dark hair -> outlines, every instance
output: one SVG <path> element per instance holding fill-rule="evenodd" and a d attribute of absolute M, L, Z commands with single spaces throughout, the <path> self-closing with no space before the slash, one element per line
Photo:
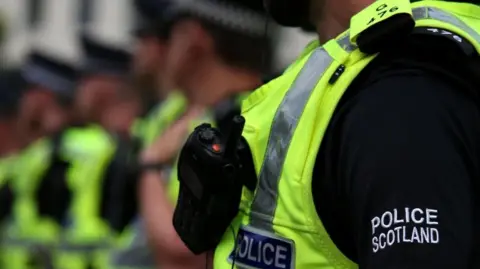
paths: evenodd
<path fill-rule="evenodd" d="M 214 41 L 216 50 L 222 60 L 229 65 L 240 68 L 249 69 L 258 72 L 265 73 L 269 73 L 271 69 L 273 56 L 272 45 L 272 41 L 270 36 L 267 32 L 267 25 L 268 21 L 265 21 L 265 34 L 261 35 L 255 35 L 248 32 L 235 29 L 197 16 L 185 14 L 176 18 L 170 22 L 164 25 L 163 30 L 158 33 L 161 38 L 168 39 L 173 28 L 177 24 L 182 21 L 189 20 L 197 21 L 207 33 L 211 36 Z"/>

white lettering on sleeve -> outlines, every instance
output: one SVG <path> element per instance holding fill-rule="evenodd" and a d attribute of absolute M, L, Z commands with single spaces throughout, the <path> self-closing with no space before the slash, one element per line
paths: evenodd
<path fill-rule="evenodd" d="M 383 233 L 381 233 L 379 237 L 379 245 L 381 249 L 384 249 L 386 247 L 386 243 L 385 241 L 386 235 Z M 383 240 L 382 238 L 383 236 Z"/>
<path fill-rule="evenodd" d="M 375 234 L 375 230 L 378 226 L 379 228 L 380 223 L 380 219 L 379 217 L 375 217 L 371 220 L 372 224 L 372 234 Z"/>
<path fill-rule="evenodd" d="M 388 211 L 384 213 L 381 218 L 381 226 L 384 228 L 388 228 L 392 225 L 393 221 L 393 217 L 391 212 Z"/>
<path fill-rule="evenodd" d="M 431 228 L 430 233 L 431 231 L 430 235 L 431 243 L 434 244 L 438 244 L 440 240 L 440 238 L 439 231 L 435 228 Z"/>
<path fill-rule="evenodd" d="M 378 237 L 373 237 L 372 240 L 373 248 L 373 252 L 375 253 L 377 252 L 379 248 L 378 241 Z"/>
<path fill-rule="evenodd" d="M 423 210 L 419 208 L 416 208 L 412 210 L 411 215 L 412 215 L 411 217 L 413 222 L 417 224 L 421 224 L 424 220 L 423 216 L 422 218 L 421 216 L 419 220 L 418 218 L 417 220 L 416 215 L 417 212 L 421 214 L 419 215 L 423 215 Z"/>
<path fill-rule="evenodd" d="M 437 219 L 437 213 L 438 211 L 434 209 L 426 209 L 426 223 L 429 225 L 438 225 L 438 222 L 433 220 Z"/>
<path fill-rule="evenodd" d="M 394 224 L 398 224 L 406 222 L 405 221 L 404 219 L 398 217 L 398 210 L 396 209 L 394 209 Z"/>
<path fill-rule="evenodd" d="M 406 207 L 403 209 L 395 209 L 385 212 L 378 216 L 376 216 L 371 219 L 372 231 L 372 250 L 374 254 L 381 250 L 396 244 L 438 244 L 440 241 L 440 235 L 439 231 L 435 226 L 439 225 L 438 216 L 438 210 L 429 208 L 410 208 Z"/>

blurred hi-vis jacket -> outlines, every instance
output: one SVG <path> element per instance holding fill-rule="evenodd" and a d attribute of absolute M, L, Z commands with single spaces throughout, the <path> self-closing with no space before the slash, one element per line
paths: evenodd
<path fill-rule="evenodd" d="M 60 134 L 58 138 L 43 138 L 30 145 L 18 155 L 14 164 L 15 168 L 9 182 L 14 194 L 14 199 L 11 217 L 7 222 L 2 241 L 3 268 L 21 269 L 32 268 L 79 268 L 75 259 L 64 258 L 71 252 L 65 247 L 78 243 L 83 243 L 90 238 L 98 238 L 107 233 L 108 228 L 94 215 L 98 211 L 93 204 L 99 199 L 93 189 L 97 186 L 103 167 L 108 160 L 114 147 L 100 128 L 95 127 L 87 128 L 71 128 L 67 129 Z"/>

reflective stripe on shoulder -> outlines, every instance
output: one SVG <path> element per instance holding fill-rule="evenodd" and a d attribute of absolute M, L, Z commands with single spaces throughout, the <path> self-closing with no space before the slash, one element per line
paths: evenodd
<path fill-rule="evenodd" d="M 272 125 L 263 163 L 262 166 L 259 179 L 259 185 L 252 206 L 250 221 L 252 226 L 266 230 L 273 231 L 272 224 L 277 204 L 278 186 L 283 166 L 288 150 L 289 146 L 299 120 L 303 112 L 307 102 L 317 83 L 327 69 L 333 61 L 332 57 L 322 48 L 318 47 L 311 55 L 282 101 L 276 112 Z"/>

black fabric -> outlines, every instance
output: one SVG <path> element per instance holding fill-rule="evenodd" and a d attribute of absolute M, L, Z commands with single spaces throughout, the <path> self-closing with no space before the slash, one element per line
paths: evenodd
<path fill-rule="evenodd" d="M 480 116 L 478 96 L 480 67 L 476 58 L 467 58 L 452 42 L 441 38 L 428 36 L 415 36 L 405 42 L 397 44 L 389 51 L 382 53 L 357 77 L 340 102 L 329 125 L 317 158 L 313 179 L 313 195 L 318 214 L 333 241 L 346 256 L 359 264 L 361 269 L 394 269 L 480 268 L 479 258 L 480 226 L 479 184 L 480 168 Z M 396 221 L 390 225 L 390 215 Z M 421 234 L 416 239 L 414 229 Z"/>
<path fill-rule="evenodd" d="M 0 187 L 0 224 L 4 224 L 3 223 L 10 215 L 12 211 L 12 208 L 13 202 L 15 198 L 14 194 L 10 186 L 11 179 L 8 178 L 3 180 L 7 181 Z"/>
<path fill-rule="evenodd" d="M 62 158 L 61 151 L 64 131 L 61 131 L 51 137 L 52 149 L 50 165 L 42 178 L 36 191 L 36 200 L 39 214 L 43 216 L 51 218 L 60 224 L 65 220 L 68 207 L 69 207 L 72 195 L 68 187 L 67 176 L 67 172 L 70 166 L 70 163 Z"/>
<path fill-rule="evenodd" d="M 230 131 L 230 126 L 234 117 L 237 115 L 240 115 L 241 109 L 240 104 L 238 100 L 238 96 L 235 95 L 219 103 L 213 107 L 214 120 L 219 130 L 224 134 L 228 134 Z"/>
<path fill-rule="evenodd" d="M 143 0 L 135 0 L 133 1 L 137 16 L 134 29 L 134 34 L 138 37 L 151 36 L 155 36 L 157 32 L 157 22 L 160 22 L 162 15 L 163 6 L 161 1 Z"/>
<path fill-rule="evenodd" d="M 101 217 L 108 223 L 113 230 L 120 233 L 124 230 L 127 225 L 131 223 L 138 212 L 137 187 L 137 183 L 139 172 L 136 166 L 136 162 L 139 151 L 140 141 L 133 139 L 123 139 L 118 137 L 116 151 L 113 158 L 108 167 L 103 179 L 100 212 Z"/>
<path fill-rule="evenodd" d="M 1 72 L 0 77 L 0 118 L 8 118 L 16 114 L 23 93 L 26 86 L 26 84 L 21 74 L 21 71 L 17 69 L 9 69 Z"/>
<path fill-rule="evenodd" d="M 81 37 L 81 44 L 86 56 L 85 62 L 83 64 L 82 70 L 86 75 L 91 74 L 105 74 L 117 76 L 122 76 L 127 75 L 130 70 L 131 59 L 132 55 L 126 50 L 120 48 L 116 48 L 103 43 L 87 33 L 83 33 Z"/>

